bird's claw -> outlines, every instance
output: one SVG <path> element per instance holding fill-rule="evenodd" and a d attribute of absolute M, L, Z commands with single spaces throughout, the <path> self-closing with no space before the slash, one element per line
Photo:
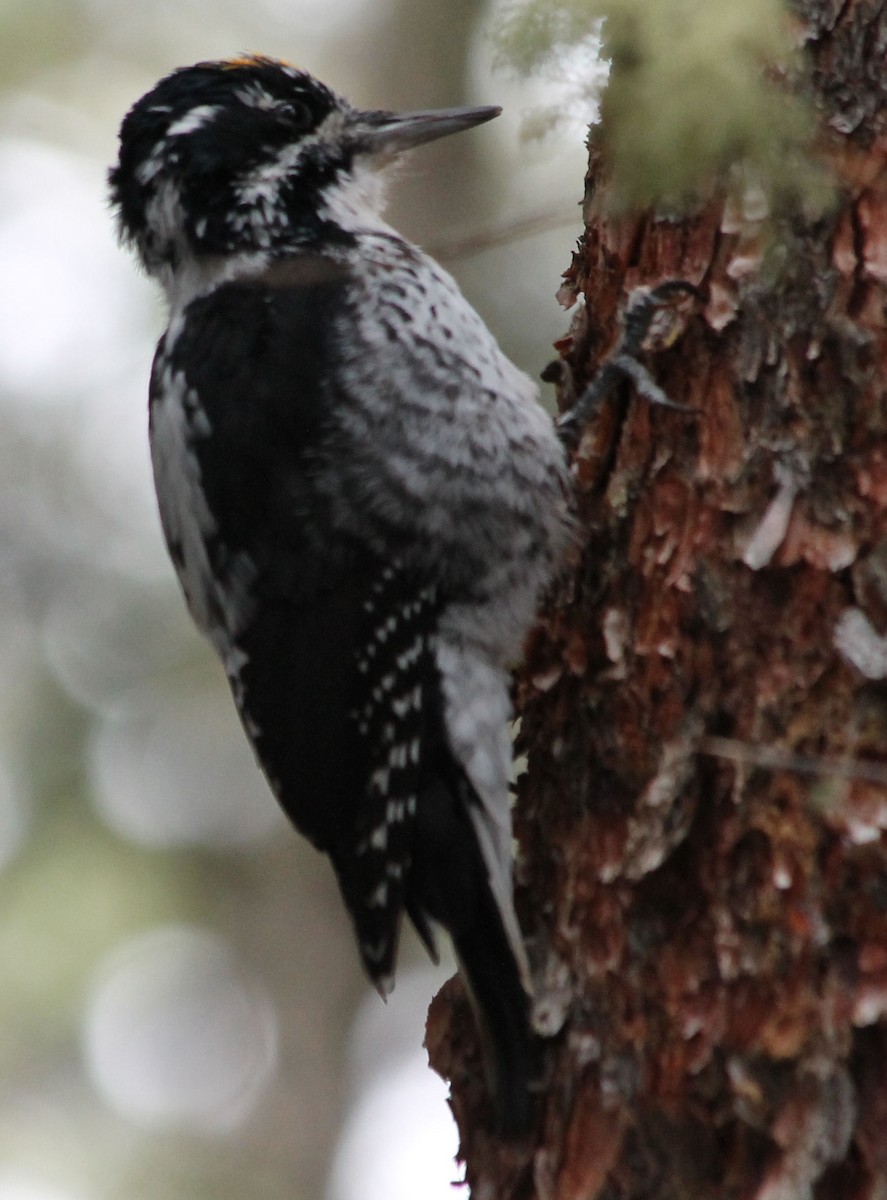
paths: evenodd
<path fill-rule="evenodd" d="M 659 345 L 672 345 L 683 325 L 676 321 L 673 314 L 664 328 L 657 328 L 656 318 L 667 311 L 672 301 L 681 296 L 700 297 L 700 290 L 693 284 L 683 279 L 672 279 L 652 287 L 640 286 L 632 290 L 626 303 L 620 339 L 613 351 L 603 363 L 588 386 L 571 407 L 559 417 L 557 424 L 559 435 L 567 445 L 575 445 L 583 427 L 611 389 L 622 380 L 628 379 L 638 392 L 652 403 L 680 412 L 694 412 L 692 408 L 671 400 L 638 357 L 650 340 Z"/>

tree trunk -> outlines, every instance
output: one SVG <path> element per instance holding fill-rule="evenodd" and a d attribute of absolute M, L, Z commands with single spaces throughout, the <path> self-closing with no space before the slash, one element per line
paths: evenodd
<path fill-rule="evenodd" d="M 476 1200 L 737 1197 L 777 1200 L 887 1197 L 887 342 L 884 286 L 887 281 L 886 5 L 874 0 L 807 0 L 795 7 L 805 25 L 824 156 L 839 178 L 839 206 L 824 218 L 766 216 L 753 195 L 744 204 L 713 198 L 685 220 L 610 216 L 593 149 L 583 238 L 564 285 L 586 299 L 562 343 L 564 403 L 583 388 L 618 336 L 618 312 L 632 286 L 680 277 L 699 285 L 702 296 L 677 342 L 647 360 L 667 395 L 694 413 L 671 412 L 625 390 L 607 400 L 586 431 L 575 460 L 584 545 L 582 555 L 543 613 L 516 688 L 527 760 L 517 802 L 518 904 L 540 988 L 538 1019 L 549 1035 L 537 1129 L 520 1145 L 502 1145 L 489 1129 L 471 1015 L 455 980 L 432 1006 L 428 1038 L 434 1064 L 451 1079 L 467 1177 Z"/>

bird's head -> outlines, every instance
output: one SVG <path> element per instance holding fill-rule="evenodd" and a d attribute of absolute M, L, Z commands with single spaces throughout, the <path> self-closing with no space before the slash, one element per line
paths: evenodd
<path fill-rule="evenodd" d="M 501 110 L 487 107 L 403 113 L 358 110 L 309 74 L 281 61 L 254 56 L 181 68 L 168 75 L 134 105 L 121 125 L 119 159 L 110 172 L 110 188 L 122 239 L 136 249 L 148 272 L 162 277 L 194 259 L 252 253 L 269 256 L 330 241 L 348 242 L 363 220 L 381 210 L 383 196 L 378 169 L 402 151 L 489 120 Z"/>

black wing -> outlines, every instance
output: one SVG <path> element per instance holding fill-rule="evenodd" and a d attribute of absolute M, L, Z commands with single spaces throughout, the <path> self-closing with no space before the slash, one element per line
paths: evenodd
<path fill-rule="evenodd" d="M 361 951 L 370 974 L 378 981 L 391 975 L 409 871 L 417 807 L 430 765 L 428 749 L 444 745 L 432 644 L 438 604 L 436 590 L 339 531 L 315 482 L 322 465 L 331 395 L 328 364 L 336 358 L 333 340 L 346 279 L 335 263 L 308 258 L 251 282 L 225 285 L 188 306 L 184 327 L 170 348 L 161 347 L 164 371 L 182 374 L 202 420 L 192 424 L 192 442 L 202 490 L 215 527 L 207 540 L 213 582 L 248 575 L 248 604 L 241 606 L 227 664 L 232 691 L 259 761 L 285 811 L 302 833 L 331 857 L 356 924 Z M 416 923 L 430 946 L 431 938 L 419 906 L 411 905 Z M 231 609 L 220 598 L 215 610 Z"/>
<path fill-rule="evenodd" d="M 413 576 L 394 556 L 386 560 L 338 529 L 322 488 L 317 487 L 334 395 L 331 379 L 346 280 L 335 264 L 309 259 L 279 268 L 254 282 L 224 285 L 189 306 L 183 328 L 161 344 L 154 378 L 183 378 L 182 404 L 193 409 L 189 444 L 214 528 L 203 531 L 210 566 L 208 587 L 241 588 L 248 598 L 234 606 L 221 594 L 205 606 L 227 622 L 225 656 L 232 691 L 261 766 L 294 825 L 332 859 L 369 974 L 383 990 L 392 976 L 402 912 L 405 908 L 433 954 L 431 918 L 449 929 L 492 1042 L 496 1086 L 503 1123 L 516 1129 L 526 1123 L 535 1056 L 527 998 L 469 812 L 479 801 L 447 742 L 434 637 L 442 598 L 431 581 Z"/>

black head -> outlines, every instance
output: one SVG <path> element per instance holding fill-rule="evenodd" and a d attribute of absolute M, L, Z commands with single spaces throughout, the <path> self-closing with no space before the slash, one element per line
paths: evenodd
<path fill-rule="evenodd" d="M 332 239 L 354 239 L 346 215 L 381 206 L 382 192 L 373 182 L 376 167 L 402 150 L 488 120 L 500 111 L 494 108 L 460 109 L 404 114 L 359 111 L 309 74 L 280 61 L 255 56 L 182 68 L 167 76 L 133 106 L 121 125 L 119 162 L 109 173 L 111 193 L 123 239 L 134 245 L 150 273 L 175 272 L 187 258 L 280 250 Z"/>

